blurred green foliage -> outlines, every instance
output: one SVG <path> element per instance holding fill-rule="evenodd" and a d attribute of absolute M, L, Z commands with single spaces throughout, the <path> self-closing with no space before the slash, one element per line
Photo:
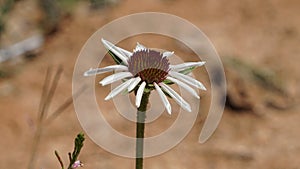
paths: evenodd
<path fill-rule="evenodd" d="M 93 9 L 97 9 L 102 7 L 109 3 L 109 1 L 107 0 L 89 0 L 90 2 L 91 8 Z"/>
<path fill-rule="evenodd" d="M 37 0 L 36 3 L 38 3 L 39 7 L 43 13 L 43 18 L 39 24 L 41 29 L 42 29 L 45 34 L 50 34 L 57 31 L 58 26 L 62 18 L 71 14 L 78 3 L 79 2 L 85 2 L 89 3 L 90 8 L 93 9 L 98 9 L 117 2 L 119 1 L 115 0 L 63 0 Z M 13 7 L 19 0 L 0 0 L 0 37 L 1 39 L 1 35 L 5 30 L 5 16 L 10 12 Z"/>
<path fill-rule="evenodd" d="M 238 71 L 241 76 L 246 79 L 251 79 L 258 83 L 259 85 L 268 90 L 274 91 L 278 92 L 282 94 L 285 94 L 286 92 L 284 88 L 283 80 L 279 77 L 277 73 L 276 73 L 272 70 L 266 67 L 262 67 L 251 64 L 243 60 L 231 57 L 227 57 L 225 61 L 225 64 L 230 67 Z"/>
<path fill-rule="evenodd" d="M 56 0 L 57 3 L 60 8 L 60 9 L 64 11 L 64 13 L 68 13 L 72 12 L 73 9 L 77 4 L 80 0 Z"/>
<path fill-rule="evenodd" d="M 5 20 L 4 18 L 7 13 L 11 10 L 14 4 L 17 0 L 5 0 L 4 2 L 0 3 L 0 38 L 2 33 L 5 29 Z"/>

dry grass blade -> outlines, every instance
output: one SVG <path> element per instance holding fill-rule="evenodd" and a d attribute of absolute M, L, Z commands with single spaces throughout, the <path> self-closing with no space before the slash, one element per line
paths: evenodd
<path fill-rule="evenodd" d="M 40 120 L 42 121 L 45 116 L 46 116 L 47 112 L 52 100 L 57 87 L 58 83 L 59 80 L 63 70 L 62 66 L 60 66 L 57 71 L 55 75 L 50 88 L 48 93 L 47 94 L 47 98 L 46 96 L 45 101 L 40 112 Z"/>
<path fill-rule="evenodd" d="M 45 101 L 47 96 L 47 92 L 49 87 L 52 68 L 49 66 L 47 69 L 47 70 L 43 86 L 42 93 L 41 97 L 38 111 L 39 113 L 39 119 L 41 122 L 42 118 L 41 113 L 45 106 Z"/>
<path fill-rule="evenodd" d="M 49 118 L 47 118 L 46 122 L 44 123 L 49 124 L 59 116 L 67 107 L 73 103 L 73 99 L 75 99 L 82 93 L 83 93 L 87 86 L 83 85 L 85 86 L 83 86 L 75 93 L 73 97 L 72 96 L 68 98 L 65 102 L 54 111 Z"/>
<path fill-rule="evenodd" d="M 37 124 L 37 129 L 34 136 L 33 144 L 32 148 L 29 162 L 28 169 L 34 169 L 35 167 L 35 161 L 38 145 L 40 141 L 41 136 L 43 129 L 43 121 L 46 115 L 57 87 L 58 83 L 59 80 L 63 70 L 61 65 L 57 70 L 52 82 L 53 83 L 50 83 L 51 79 L 51 67 L 48 68 L 47 71 L 45 78 L 45 82 L 44 80 L 42 95 L 40 100 L 39 111 L 39 116 Z M 50 86 L 48 85 L 51 84 Z"/>

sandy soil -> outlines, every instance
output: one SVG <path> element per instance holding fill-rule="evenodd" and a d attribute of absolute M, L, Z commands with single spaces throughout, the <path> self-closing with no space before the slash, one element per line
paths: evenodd
<path fill-rule="evenodd" d="M 224 61 L 227 77 L 230 102 L 225 110 L 221 123 L 212 137 L 204 144 L 198 144 L 198 137 L 205 118 L 205 113 L 199 116 L 194 127 L 185 139 L 177 147 L 159 156 L 145 159 L 145 169 L 158 169 L 162 168 L 183 169 L 229 169 L 295 169 L 299 168 L 300 145 L 299 141 L 300 115 L 299 99 L 300 93 L 298 86 L 300 79 L 299 55 L 300 33 L 299 11 L 300 1 L 294 0 L 278 0 L 212 1 L 204 0 L 200 1 L 158 0 L 139 2 L 128 0 L 95 11 L 90 11 L 87 4 L 83 3 L 75 7 L 74 15 L 64 18 L 56 33 L 48 36 L 44 46 L 36 58 L 15 63 L 6 63 L 2 66 L 13 72 L 11 76 L 0 79 L 0 110 L 1 114 L 0 129 L 1 136 L 0 143 L 2 152 L 0 156 L 0 168 L 25 168 L 29 161 L 34 134 L 37 128 L 37 115 L 44 77 L 48 66 L 55 68 L 62 64 L 64 70 L 49 112 L 52 112 L 68 98 L 71 94 L 73 68 L 80 50 L 88 38 L 99 28 L 110 21 L 122 16 L 138 12 L 153 11 L 170 13 L 185 18 L 200 28 L 211 40 Z M 73 137 L 82 130 L 72 106 L 51 123 L 44 127 L 37 153 L 36 168 L 50 169 L 60 167 L 53 152 L 58 149 L 67 164 L 67 153 L 73 149 Z M 80 159 L 85 163 L 84 168 L 112 169 L 117 168 L 134 168 L 134 160 L 113 155 L 100 148 L 87 137 Z M 228 63 L 233 58 L 251 65 L 249 69 L 270 70 L 275 74 L 275 89 L 267 85 L 249 78 L 233 65 Z M 148 126 L 148 135 L 156 134 L 171 123 L 176 117 L 163 116 L 167 123 L 162 120 Z M 116 128 L 129 135 L 134 135 L 133 126 L 125 127 L 123 123 L 112 122 Z M 201 105 L 204 113 L 209 107 L 210 92 L 203 93 Z M 98 85 L 99 103 L 108 92 L 108 87 L 102 90 Z M 137 40 L 143 40 L 142 36 L 129 39 L 128 43 L 131 47 Z M 199 69 L 204 78 L 204 85 L 209 86 L 204 69 Z M 178 55 L 186 59 L 189 52 L 182 50 Z M 155 40 L 144 40 L 145 43 L 158 45 Z M 110 104 L 102 104 L 104 109 L 111 110 Z M 113 63 L 110 58 L 105 58 L 105 64 Z M 279 87 L 283 91 L 276 91 L 277 82 L 281 82 Z M 168 47 L 176 49 L 178 45 L 171 43 Z M 107 119 L 114 119 L 113 115 L 106 114 Z M 167 44 L 168 39 L 160 43 Z M 240 101 L 242 98 L 246 103 Z"/>

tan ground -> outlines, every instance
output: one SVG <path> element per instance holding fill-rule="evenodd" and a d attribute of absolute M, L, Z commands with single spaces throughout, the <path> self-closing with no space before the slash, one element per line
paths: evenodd
<path fill-rule="evenodd" d="M 255 68 L 272 70 L 275 74 L 276 82 L 280 81 L 285 94 L 278 92 L 267 86 L 245 77 L 230 64 L 225 64 L 229 87 L 229 93 L 233 103 L 252 109 L 239 111 L 235 109 L 226 108 L 220 125 L 209 141 L 204 144 L 198 144 L 198 137 L 205 117 L 202 113 L 198 118 L 196 124 L 190 133 L 180 144 L 170 151 L 159 156 L 151 158 L 145 160 L 145 169 L 248 169 L 300 169 L 300 137 L 299 132 L 300 128 L 299 101 L 300 92 L 298 85 L 300 81 L 299 53 L 300 35 L 299 9 L 300 1 L 294 0 L 272 0 L 262 1 L 258 0 L 232 1 L 221 0 L 217 1 L 202 1 L 156 0 L 139 2 L 131 0 L 119 2 L 116 6 L 109 6 L 97 11 L 88 11 L 87 5 L 83 3 L 77 7 L 73 15 L 64 19 L 59 28 L 58 32 L 48 37 L 40 54 L 33 60 L 17 63 L 8 68 L 15 72 L 10 78 L 0 79 L 0 110 L 1 114 L 0 129 L 1 136 L 0 143 L 1 150 L 0 159 L 0 168 L 26 168 L 28 164 L 34 133 L 36 129 L 36 121 L 39 101 L 47 66 L 51 65 L 56 69 L 60 63 L 65 68 L 50 110 L 53 110 L 71 95 L 71 89 L 73 68 L 79 52 L 87 39 L 101 26 L 119 17 L 137 12 L 153 11 L 170 13 L 185 18 L 203 30 L 214 44 L 224 63 L 232 57 L 250 64 Z M 72 106 L 51 124 L 45 127 L 38 149 L 35 168 L 52 169 L 60 167 L 53 153 L 55 149 L 59 151 L 67 164 L 67 152 L 72 150 L 74 136 L 82 130 Z M 103 150 L 87 138 L 80 158 L 84 163 L 86 169 L 101 169 L 134 168 L 134 160 L 115 156 Z M 147 127 L 149 136 L 154 133 L 151 129 L 159 130 L 167 125 L 162 120 Z M 209 91 L 202 96 L 203 113 L 208 108 L 210 96 Z M 99 89 L 99 101 L 107 94 L 107 90 L 102 91 L 98 85 Z M 135 134 L 131 125 L 122 131 L 129 134 Z M 123 129 L 124 124 L 115 124 L 117 128 Z M 137 37 L 129 41 L 132 45 L 136 39 L 144 38 Z M 246 103 L 239 103 L 240 99 L 247 99 Z M 171 44 L 169 48 L 177 48 L 176 44 Z M 150 39 L 146 44 L 157 43 Z M 209 87 L 209 82 L 204 80 L 205 85 Z M 111 59 L 107 58 L 107 63 L 112 63 Z M 241 96 L 237 96 L 240 92 L 244 92 Z M 109 106 L 102 108 L 109 110 Z M 184 52 L 177 55 L 183 56 Z M 199 69 L 204 74 L 204 69 Z M 166 119 L 171 117 L 161 117 Z"/>

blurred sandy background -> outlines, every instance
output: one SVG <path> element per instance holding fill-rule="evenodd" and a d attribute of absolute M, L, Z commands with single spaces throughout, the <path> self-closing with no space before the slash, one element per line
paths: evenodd
<path fill-rule="evenodd" d="M 71 96 L 73 68 L 77 57 L 83 45 L 92 34 L 103 25 L 119 17 L 138 12 L 166 12 L 186 19 L 201 29 L 212 41 L 220 55 L 225 68 L 228 86 L 228 91 L 226 107 L 221 123 L 212 137 L 204 144 L 198 144 L 198 137 L 205 119 L 210 100 L 210 91 L 202 92 L 201 112 L 193 128 L 186 138 L 175 148 L 159 156 L 145 159 L 144 169 L 244 169 L 300 169 L 300 142 L 299 88 L 300 76 L 299 58 L 300 30 L 299 13 L 300 1 L 294 0 L 241 0 L 228 1 L 222 0 L 181 1 L 177 0 L 126 1 L 110 0 L 96 1 L 62 0 L 58 2 L 47 0 L 0 0 L 0 48 L 2 52 L 18 42 L 40 34 L 44 39 L 39 48 L 29 51 L 25 54 L 0 62 L 0 126 L 1 140 L 0 168 L 28 168 L 34 142 L 34 135 L 37 130 L 38 109 L 47 68 L 52 66 L 53 72 L 62 64 L 63 72 L 49 110 L 48 116 Z M 50 124 L 44 126 L 40 141 L 37 147 L 35 162 L 35 168 L 49 169 L 60 168 L 53 150 L 58 150 L 67 165 L 67 153 L 73 149 L 73 140 L 77 133 L 83 130 L 78 122 L 73 106 L 70 106 Z M 134 168 L 134 160 L 116 156 L 100 148 L 87 137 L 80 158 L 86 169 L 101 169 Z M 167 38 L 157 42 L 158 37 L 146 38 L 142 36 L 137 36 L 120 43 L 121 47 L 132 48 L 137 40 L 149 46 L 159 45 L 173 50 L 185 60 L 193 53 Z M 112 111 L 112 103 L 105 104 L 101 101 L 108 93 L 109 87 L 103 88 L 99 85 L 97 90 L 99 105 L 111 112 L 104 114 L 115 128 L 128 135 L 134 135 L 134 124 L 121 123 L 113 120 L 119 117 L 116 111 Z M 172 117 L 165 114 L 156 122 L 146 126 L 146 135 L 155 135 L 167 128 L 176 118 L 177 111 Z M 204 68 L 196 70 L 201 72 L 198 79 L 203 81 L 209 87 L 209 82 Z M 108 65 L 114 63 L 110 57 L 106 57 L 103 63 Z"/>

